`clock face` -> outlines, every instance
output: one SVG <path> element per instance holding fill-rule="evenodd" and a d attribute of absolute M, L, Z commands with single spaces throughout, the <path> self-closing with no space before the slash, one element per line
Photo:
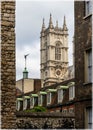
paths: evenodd
<path fill-rule="evenodd" d="M 60 77 L 59 76 L 61 75 L 61 71 L 62 70 L 58 69 L 56 71 L 56 76 Z"/>
<path fill-rule="evenodd" d="M 60 70 L 57 70 L 56 73 L 58 75 L 62 74 L 61 73 Z"/>

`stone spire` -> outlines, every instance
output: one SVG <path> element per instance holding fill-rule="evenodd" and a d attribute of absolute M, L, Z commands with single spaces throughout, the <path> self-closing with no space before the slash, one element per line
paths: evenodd
<path fill-rule="evenodd" d="M 51 13 L 50 12 L 50 17 L 49 24 L 49 28 L 53 28 L 52 17 Z"/>
<path fill-rule="evenodd" d="M 45 22 L 43 21 L 45 21 L 43 17 L 43 19 L 42 29 L 42 33 L 45 29 Z"/>
<path fill-rule="evenodd" d="M 68 30 L 66 24 L 66 19 L 64 15 L 64 21 L 63 26 L 63 30 L 67 31 Z"/>
<path fill-rule="evenodd" d="M 58 21 L 56 21 L 56 28 L 58 28 Z"/>

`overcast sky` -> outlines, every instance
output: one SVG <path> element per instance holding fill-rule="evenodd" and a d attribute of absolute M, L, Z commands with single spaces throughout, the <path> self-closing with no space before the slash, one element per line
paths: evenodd
<path fill-rule="evenodd" d="M 60 0 L 61 1 L 57 0 L 42 0 L 44 1 L 36 0 L 28 0 L 30 1 L 24 0 L 17 0 L 16 3 L 16 80 L 18 80 L 22 78 L 23 76 L 22 72 L 23 72 L 25 65 L 24 55 L 26 54 L 30 54 L 29 55 L 27 58 L 27 68 L 29 72 L 29 78 L 40 78 L 40 33 L 42 25 L 42 19 L 45 18 L 45 26 L 48 27 L 50 14 L 51 12 L 52 16 L 53 24 L 55 27 L 56 21 L 57 19 L 58 21 L 59 28 L 60 27 L 64 26 L 63 25 L 64 14 L 66 17 L 66 22 L 69 32 L 68 30 L 69 35 L 68 39 L 69 39 L 68 43 L 69 47 L 69 65 L 72 65 L 72 44 L 74 33 L 74 3 L 72 0 L 70 1 L 64 0 L 66 1 Z"/>

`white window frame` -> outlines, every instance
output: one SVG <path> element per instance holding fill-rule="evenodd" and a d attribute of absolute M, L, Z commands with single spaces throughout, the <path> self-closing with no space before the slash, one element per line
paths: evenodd
<path fill-rule="evenodd" d="M 91 14 L 92 14 L 92 0 L 86 0 L 85 3 L 85 15 L 87 16 Z"/>
<path fill-rule="evenodd" d="M 74 113 L 74 108 L 69 108 L 69 113 Z"/>
<path fill-rule="evenodd" d="M 86 108 L 85 123 L 85 128 L 90 129 L 92 129 L 92 124 L 93 126 L 92 121 L 92 107 L 90 107 Z"/>
<path fill-rule="evenodd" d="M 90 49 L 88 50 L 86 50 L 85 53 L 85 83 L 91 83 L 92 81 L 92 50 Z"/>
<path fill-rule="evenodd" d="M 47 105 L 51 104 L 51 92 L 50 92 L 48 93 L 47 94 Z"/>
<path fill-rule="evenodd" d="M 92 127 L 92 108 L 90 109 L 89 107 L 88 112 L 88 128 L 91 129 Z"/>
<path fill-rule="evenodd" d="M 75 96 L 75 86 L 73 85 L 74 86 L 70 86 L 69 89 L 69 100 L 73 100 Z"/>
<path fill-rule="evenodd" d="M 20 101 L 18 100 L 16 102 L 16 106 L 18 112 L 20 109 Z"/>
<path fill-rule="evenodd" d="M 62 110 L 62 113 L 66 114 L 67 113 L 67 109 L 66 108 Z"/>
<path fill-rule="evenodd" d="M 27 108 L 27 99 L 24 99 L 23 104 L 23 109 L 26 110 Z"/>
<path fill-rule="evenodd" d="M 38 105 L 41 106 L 42 106 L 42 95 L 39 95 L 38 98 Z"/>
<path fill-rule="evenodd" d="M 34 97 L 31 97 L 30 100 L 30 108 L 33 108 L 34 106 Z"/>
<path fill-rule="evenodd" d="M 63 89 L 58 89 L 58 103 L 62 102 L 63 98 Z"/>
<path fill-rule="evenodd" d="M 56 112 L 60 112 L 60 110 L 56 110 Z"/>

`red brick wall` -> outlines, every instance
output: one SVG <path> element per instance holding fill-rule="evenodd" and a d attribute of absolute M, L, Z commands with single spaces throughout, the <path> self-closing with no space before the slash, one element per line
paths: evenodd
<path fill-rule="evenodd" d="M 34 91 L 36 92 L 40 90 L 41 86 L 41 80 L 39 79 L 34 79 Z"/>

